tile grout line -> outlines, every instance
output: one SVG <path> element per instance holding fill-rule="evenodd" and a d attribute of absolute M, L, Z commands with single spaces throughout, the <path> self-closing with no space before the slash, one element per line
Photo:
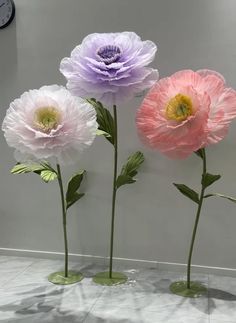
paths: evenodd
<path fill-rule="evenodd" d="M 41 260 L 33 260 L 31 264 L 24 268 L 25 269 L 17 273 L 14 277 L 9 279 L 4 283 L 3 284 L 1 287 L 1 288 L 5 288 L 5 287 L 8 283 L 9 282 L 12 280 L 16 280 L 15 279 L 26 271 L 32 266 L 36 263 L 36 264 Z"/>
<path fill-rule="evenodd" d="M 211 323 L 215 322 L 215 318 L 214 313 L 212 316 L 211 313 L 211 309 L 213 314 L 214 310 L 214 306 L 211 306 L 211 301 L 214 301 L 214 296 L 209 291 L 211 287 L 215 287 L 214 285 L 215 281 L 214 279 L 214 275 L 208 274 L 206 276 L 205 274 L 208 290 L 207 295 L 206 312 L 208 316 L 206 319 L 206 322 Z M 85 323 L 91 320 L 89 320 L 90 316 L 94 310 L 95 308 L 94 316 L 96 313 L 96 309 L 95 309 L 98 303 L 104 295 L 106 298 L 106 287 L 102 286 L 101 287 L 103 288 L 99 289 L 97 294 L 87 308 L 87 312 L 86 310 L 84 314 L 84 317 L 81 317 L 81 323 Z M 30 271 L 29 269 L 33 267 L 38 265 L 42 259 L 34 259 L 30 260 L 28 265 L 23 269 L 15 274 L 14 278 L 9 279 L 4 283 L 3 284 L 1 289 L 4 291 L 4 288 L 12 280 L 13 284 L 11 282 L 10 287 L 15 284 L 14 283 L 17 277 L 21 276 L 21 275 L 29 270 L 29 274 L 30 276 L 32 272 L 32 268 Z M 129 279 L 132 279 L 139 280 L 140 276 L 140 272 L 138 270 L 139 274 L 135 277 L 129 277 Z M 146 313 L 157 313 L 158 311 L 149 309 Z M 230 320 L 226 322 L 232 323 L 234 322 Z M 158 269 L 156 273 L 159 278 L 158 273 Z M 91 281 L 91 277 L 87 277 L 90 279 Z M 132 305 L 130 308 L 133 309 Z M 212 298 L 209 297 L 212 295 Z M 149 268 L 152 269 L 154 268 Z"/>
<path fill-rule="evenodd" d="M 81 323 L 87 323 L 85 322 L 88 316 L 92 311 L 95 306 L 102 295 L 104 292 L 105 288 L 103 285 L 103 288 L 100 294 L 95 301 L 91 306 L 91 307 L 88 312 L 84 319 Z"/>
<path fill-rule="evenodd" d="M 208 303 L 208 323 L 210 323 L 211 319 L 210 318 L 210 296 L 209 292 L 210 286 L 210 276 L 208 273 L 208 290 L 207 295 L 208 301 L 207 299 Z"/>

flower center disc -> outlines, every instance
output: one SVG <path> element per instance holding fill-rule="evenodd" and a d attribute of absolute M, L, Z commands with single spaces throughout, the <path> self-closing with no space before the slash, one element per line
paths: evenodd
<path fill-rule="evenodd" d="M 185 95 L 181 94 L 177 94 L 175 97 L 171 98 L 166 107 L 166 116 L 167 118 L 172 120 L 181 121 L 185 120 L 190 116 L 193 114 L 193 107 L 192 103 L 191 98 Z"/>
<path fill-rule="evenodd" d="M 103 46 L 98 49 L 97 54 L 98 58 L 106 64 L 110 64 L 117 61 L 120 57 L 121 55 L 121 51 L 119 47 L 118 46 L 110 45 L 106 45 L 108 46 Z"/>
<path fill-rule="evenodd" d="M 43 108 L 38 108 L 35 112 L 34 119 L 34 123 L 38 129 L 39 128 L 42 131 L 46 133 L 50 132 L 51 130 L 56 128 L 58 125 L 60 121 L 60 113 L 56 108 L 52 107 L 41 107 Z"/>

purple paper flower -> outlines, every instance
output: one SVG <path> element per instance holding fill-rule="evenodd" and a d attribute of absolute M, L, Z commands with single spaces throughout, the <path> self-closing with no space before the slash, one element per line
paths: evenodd
<path fill-rule="evenodd" d="M 91 34 L 84 38 L 81 44 L 72 51 L 70 58 L 65 58 L 61 61 L 60 70 L 67 79 L 67 87 L 73 94 L 87 98 L 93 97 L 108 105 L 117 103 L 131 98 L 136 94 L 150 87 L 158 80 L 158 71 L 146 66 L 154 59 L 157 48 L 155 44 L 151 41 L 142 41 L 138 35 L 133 32 L 124 32 L 120 33 L 100 33 Z"/>

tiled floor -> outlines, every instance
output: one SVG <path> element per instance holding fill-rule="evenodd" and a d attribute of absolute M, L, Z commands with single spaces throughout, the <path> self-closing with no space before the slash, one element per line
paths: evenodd
<path fill-rule="evenodd" d="M 185 278 L 182 274 L 159 271 L 155 268 L 134 270 L 128 269 L 124 270 L 130 280 L 124 285 L 109 287 L 104 287 L 94 284 L 91 278 L 94 273 L 106 269 L 101 265 L 70 263 L 70 268 L 82 271 L 86 278 L 78 284 L 67 286 L 57 286 L 47 282 L 47 275 L 54 271 L 61 270 L 63 265 L 62 261 L 0 256 L 0 322 L 19 323 L 103 323 L 213 323 L 236 323 L 236 278 L 223 277 L 210 275 L 193 275 L 194 279 L 203 282 L 209 289 L 208 296 L 196 299 L 187 299 L 169 293 L 169 285 L 173 281 Z"/>

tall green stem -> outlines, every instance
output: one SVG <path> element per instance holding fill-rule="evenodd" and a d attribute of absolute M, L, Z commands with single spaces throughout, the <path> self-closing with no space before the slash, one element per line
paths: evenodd
<path fill-rule="evenodd" d="M 111 227 L 110 246 L 110 255 L 109 274 L 109 278 L 112 278 L 113 257 L 113 252 L 114 234 L 114 224 L 115 214 L 116 194 L 117 190 L 116 186 L 117 174 L 117 170 L 118 150 L 118 137 L 117 120 L 117 116 L 116 105 L 113 105 L 114 123 L 114 163 L 113 182 L 113 186 L 112 205 L 112 212 Z"/>
<path fill-rule="evenodd" d="M 187 288 L 190 289 L 191 275 L 191 263 L 193 250 L 196 234 L 199 221 L 201 212 L 205 190 L 203 183 L 202 184 L 201 191 L 199 201 L 194 227 L 192 235 L 191 243 L 189 252 L 187 270 Z M 206 155 L 204 147 L 202 150 L 203 169 L 202 175 L 204 175 L 206 172 Z"/>
<path fill-rule="evenodd" d="M 61 173 L 60 166 L 61 165 L 57 164 L 57 169 L 58 181 L 60 189 L 61 199 L 62 209 L 63 225 L 64 239 L 65 257 L 65 266 L 64 273 L 65 277 L 68 277 L 68 250 L 67 231 L 67 227 L 66 229 L 67 224 L 66 213 L 65 200 L 63 188 L 62 178 Z"/>

